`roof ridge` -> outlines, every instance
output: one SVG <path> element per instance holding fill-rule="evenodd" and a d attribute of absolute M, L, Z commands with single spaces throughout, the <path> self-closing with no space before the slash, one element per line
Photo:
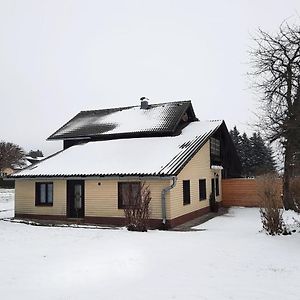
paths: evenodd
<path fill-rule="evenodd" d="M 83 110 L 78 113 L 82 113 L 89 112 L 108 111 L 115 110 L 117 111 L 125 109 L 128 109 L 136 107 L 140 107 L 140 105 L 134 105 L 130 106 L 126 106 L 107 108 L 101 109 Z M 187 103 L 191 103 L 191 100 L 180 100 L 176 101 L 167 102 L 157 103 L 149 103 L 149 106 L 159 106 L 167 104 Z"/>
<path fill-rule="evenodd" d="M 225 120 L 223 119 L 209 119 L 203 120 L 199 119 L 199 122 L 222 122 Z"/>

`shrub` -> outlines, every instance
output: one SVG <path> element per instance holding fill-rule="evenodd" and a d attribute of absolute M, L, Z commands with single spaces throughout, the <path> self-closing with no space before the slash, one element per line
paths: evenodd
<path fill-rule="evenodd" d="M 125 196 L 127 198 L 126 203 L 128 203 L 124 209 L 126 224 L 127 229 L 130 231 L 138 231 L 143 232 L 147 231 L 148 227 L 148 223 L 150 214 L 150 210 L 149 206 L 151 199 L 151 193 L 149 187 L 143 183 L 139 187 L 137 191 L 133 192 L 133 191 L 129 189 Z"/>
<path fill-rule="evenodd" d="M 288 234 L 289 232 L 284 222 L 282 215 L 283 211 L 282 208 L 283 206 L 281 196 L 281 191 L 278 184 L 278 180 L 275 174 L 266 174 L 258 178 L 258 194 L 260 198 L 260 214 L 263 228 L 268 234 L 273 235 Z"/>

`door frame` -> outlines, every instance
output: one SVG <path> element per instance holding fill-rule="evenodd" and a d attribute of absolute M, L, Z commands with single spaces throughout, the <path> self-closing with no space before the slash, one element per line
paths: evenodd
<path fill-rule="evenodd" d="M 83 180 L 67 180 L 66 199 L 67 197 L 67 218 L 77 218 L 81 219 L 85 217 L 85 181 Z M 73 193 L 74 195 L 74 185 L 76 184 L 81 184 L 82 194 L 82 210 L 80 214 L 80 216 L 74 216 L 74 205 L 71 204 L 74 204 Z"/>

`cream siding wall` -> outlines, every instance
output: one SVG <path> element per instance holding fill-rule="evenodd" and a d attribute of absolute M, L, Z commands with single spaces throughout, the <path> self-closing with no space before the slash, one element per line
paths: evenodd
<path fill-rule="evenodd" d="M 66 180 L 58 180 L 50 181 L 53 182 L 53 206 L 35 206 L 35 182 L 51 182 L 48 180 L 15 180 L 15 210 L 16 214 L 27 214 L 50 215 L 66 215 Z"/>
<path fill-rule="evenodd" d="M 54 197 L 53 198 L 53 206 L 35 206 L 35 182 L 44 182 L 41 180 L 16 180 L 15 190 L 16 188 L 15 203 L 16 213 L 19 214 L 55 215 L 61 215 L 66 216 L 66 180 L 57 180 L 51 181 L 54 185 L 53 186 Z M 123 217 L 124 213 L 122 209 L 118 209 L 118 180 L 85 180 L 85 216 L 96 217 Z M 171 184 L 171 180 L 160 180 L 156 179 L 146 181 L 146 185 L 149 185 L 152 199 L 150 204 L 151 214 L 150 218 L 161 219 L 161 193 L 162 189 Z M 169 197 L 167 194 L 167 214 L 170 215 Z M 48 180 L 44 180 L 46 182 L 51 182 Z M 97 185 L 100 181 L 101 185 Z M 126 182 L 129 180 L 123 180 Z"/>
<path fill-rule="evenodd" d="M 173 219 L 180 216 L 209 206 L 209 196 L 212 190 L 211 187 L 211 179 L 214 173 L 210 168 L 210 145 L 209 140 L 188 163 L 179 174 L 177 177 L 177 181 L 176 185 L 170 192 L 171 219 Z M 183 180 L 190 180 L 190 191 L 191 203 L 183 206 Z M 199 201 L 199 179 L 206 179 L 206 193 L 207 199 Z M 221 171 L 217 171 L 219 175 L 219 185 L 220 195 L 217 199 L 217 201 L 221 201 Z"/>
<path fill-rule="evenodd" d="M 123 209 L 118 209 L 118 183 L 123 181 L 111 180 L 85 180 L 85 215 L 92 217 L 123 217 L 124 215 Z M 157 219 L 161 219 L 161 192 L 163 188 L 171 184 L 171 180 L 148 180 L 145 185 L 149 185 L 152 199 L 150 203 L 151 214 L 150 218 Z M 167 213 L 170 214 L 170 205 L 167 205 Z M 169 203 L 168 197 L 166 202 Z M 124 180 L 124 182 L 128 182 L 128 180 Z M 102 184 L 98 185 L 99 181 Z"/>

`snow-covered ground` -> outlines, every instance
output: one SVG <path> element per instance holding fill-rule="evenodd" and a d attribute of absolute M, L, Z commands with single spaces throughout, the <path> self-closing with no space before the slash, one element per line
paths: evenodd
<path fill-rule="evenodd" d="M 300 242 L 300 233 L 289 236 L 272 237 L 260 232 L 261 228 L 258 209 L 246 208 L 233 208 L 228 214 L 213 219 L 199 226 L 202 231 L 180 232 L 164 231 L 150 231 L 146 233 L 129 232 L 125 230 L 45 227 L 0 221 L 0 299 L 180 299 L 286 299 L 300 299 L 300 260 L 299 256 Z"/>
<path fill-rule="evenodd" d="M 14 217 L 14 189 L 1 189 L 0 187 L 0 219 L 5 218 L 9 218 Z"/>

